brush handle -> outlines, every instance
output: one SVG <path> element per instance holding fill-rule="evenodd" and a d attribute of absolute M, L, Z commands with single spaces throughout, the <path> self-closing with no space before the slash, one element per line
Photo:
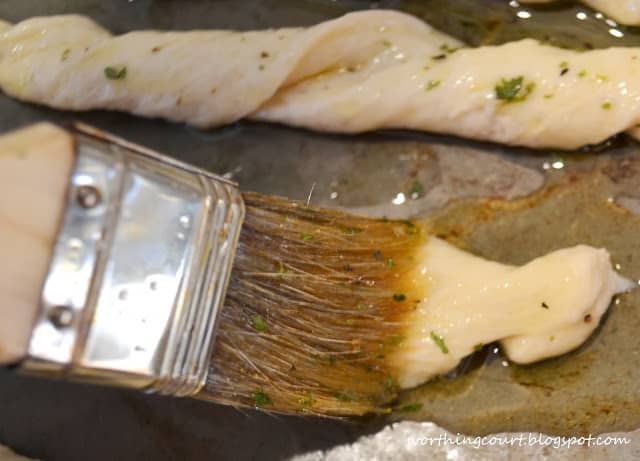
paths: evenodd
<path fill-rule="evenodd" d="M 52 125 L 41 123 L 0 137 L 0 317 L 0 364 L 10 364 L 19 361 L 26 355 L 28 342 L 39 306 L 41 293 L 64 207 L 67 186 L 74 159 L 74 146 L 73 137 L 65 131 Z"/>

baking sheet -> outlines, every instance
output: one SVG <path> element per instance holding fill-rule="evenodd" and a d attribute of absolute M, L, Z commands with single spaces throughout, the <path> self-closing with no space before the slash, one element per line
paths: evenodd
<path fill-rule="evenodd" d="M 375 133 L 353 137 L 316 134 L 284 127 L 241 123 L 207 133 L 173 124 L 112 113 L 67 114 L 22 104 L 0 95 L 0 130 L 6 130 L 42 119 L 63 123 L 78 119 L 238 180 L 244 189 L 305 200 L 313 187 L 312 204 L 345 207 L 361 213 L 394 217 L 422 216 L 431 218 L 440 232 L 477 253 L 516 264 L 557 247 L 581 242 L 610 247 L 624 274 L 639 279 L 638 225 L 633 214 L 639 211 L 637 145 L 621 138 L 600 157 L 513 149 L 415 133 Z M 63 383 L 49 383 L 15 376 L 3 370 L 0 375 L 0 440 L 24 454 L 47 460 L 104 459 L 278 459 L 355 440 L 358 436 L 377 431 L 384 421 L 350 423 L 246 413 L 201 402 L 139 395 L 129 392 Z M 424 402 L 423 410 L 413 414 L 394 414 L 393 418 L 432 419 L 458 432 L 481 433 L 509 430 L 539 430 L 554 433 L 580 433 L 630 429 L 640 426 L 640 401 L 637 388 L 640 376 L 639 294 L 635 293 L 616 305 L 596 337 L 573 354 L 529 367 L 504 366 L 499 353 L 490 348 L 466 362 L 458 378 L 438 380 L 401 397 L 404 403 Z M 89 0 L 4 0 L 0 5 L 0 18 L 13 21 L 36 15 L 68 13 L 88 14 L 115 32 L 146 28 L 179 29 L 202 28 L 257 28 L 311 24 L 360 8 L 387 7 L 409 11 L 473 44 L 497 43 L 530 34 L 558 45 L 585 48 L 640 42 L 637 34 L 624 28 L 622 39 L 609 34 L 612 26 L 582 7 L 570 3 L 533 10 L 531 19 L 517 20 L 518 9 L 498 0 L 413 1 L 247 0 L 240 1 L 144 0 L 108 2 Z M 502 197 L 520 201 L 516 208 L 493 201 L 490 210 L 477 197 Z M 416 181 L 424 186 L 423 193 L 411 200 L 410 191 Z M 390 203 L 402 193 L 407 199 L 400 206 Z M 575 18 L 581 10 L 589 14 L 587 22 Z M 578 184 L 561 189 L 568 180 Z M 440 211 L 454 198 L 459 201 Z"/>

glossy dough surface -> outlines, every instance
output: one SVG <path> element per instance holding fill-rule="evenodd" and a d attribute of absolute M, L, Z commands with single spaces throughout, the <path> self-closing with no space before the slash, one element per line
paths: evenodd
<path fill-rule="evenodd" d="M 403 371 L 398 380 L 401 387 L 412 387 L 455 368 L 461 359 L 484 345 L 498 341 L 507 357 L 516 363 L 529 363 L 563 354 L 580 346 L 595 330 L 615 294 L 632 288 L 632 283 L 618 275 L 612 268 L 609 255 L 606 250 L 583 245 L 559 250 L 540 257 L 520 267 L 501 264 L 483 259 L 460 250 L 437 238 L 430 238 L 419 256 L 420 263 L 412 281 L 425 293 L 423 298 L 411 315 L 406 339 L 395 352 L 394 359 Z"/>
<path fill-rule="evenodd" d="M 582 2 L 594 9 L 605 14 L 619 23 L 629 25 L 636 25 L 640 24 L 640 0 L 582 0 Z M 523 0 L 522 3 L 550 3 L 558 0 Z"/>
<path fill-rule="evenodd" d="M 386 128 L 414 129 L 515 145 L 572 149 L 583 145 L 597 143 L 617 133 L 632 130 L 640 123 L 640 49 L 618 48 L 580 52 L 556 48 L 528 39 L 499 46 L 460 49 L 461 43 L 411 16 L 395 11 L 374 10 L 354 13 L 312 27 L 248 32 L 216 31 L 169 32 L 141 31 L 115 37 L 89 19 L 78 16 L 59 16 L 29 19 L 13 26 L 5 25 L 0 37 L 0 86 L 5 93 L 20 99 L 68 110 L 112 109 L 188 123 L 203 128 L 220 126 L 244 118 L 277 122 L 322 131 L 353 133 Z"/>

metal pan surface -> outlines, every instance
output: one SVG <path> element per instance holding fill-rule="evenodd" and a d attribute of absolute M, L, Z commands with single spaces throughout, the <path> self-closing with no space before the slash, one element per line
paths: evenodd
<path fill-rule="evenodd" d="M 20 103 L 0 95 L 0 132 L 44 119 L 63 124 L 77 119 L 239 181 L 243 189 L 305 200 L 313 188 L 312 204 L 341 207 L 367 214 L 394 217 L 419 216 L 429 220 L 436 232 L 480 255 L 517 264 L 556 248 L 579 243 L 608 247 L 624 276 L 640 279 L 640 150 L 638 145 L 622 137 L 588 152 L 572 153 L 513 149 L 424 134 L 389 132 L 352 136 L 324 135 L 272 125 L 240 123 L 207 133 L 174 124 L 105 112 L 69 114 Z M 139 395 L 118 390 L 32 380 L 2 370 L 0 377 L 0 441 L 27 455 L 47 460 L 178 459 L 278 459 L 355 440 L 359 435 L 377 430 L 385 421 L 348 423 L 247 413 L 200 402 Z M 640 428 L 640 334 L 640 293 L 632 293 L 613 306 L 602 327 L 589 342 L 572 354 L 527 367 L 510 366 L 491 345 L 465 362 L 456 373 L 406 393 L 398 406 L 424 404 L 418 412 L 392 414 L 391 419 L 432 420 L 454 431 L 481 434 L 511 430 L 541 431 L 564 435 Z M 528 9 L 500 0 L 479 1 L 391 0 L 372 2 L 361 0 L 135 0 L 112 2 L 93 0 L 5 0 L 0 3 L 0 18 L 14 22 L 35 15 L 74 13 L 87 14 L 118 34 L 132 29 L 255 28 L 308 25 L 357 9 L 374 7 L 400 9 L 418 15 L 439 28 L 474 45 L 496 43 L 532 36 L 560 46 L 584 48 L 640 44 L 640 36 L 635 31 L 614 26 L 582 6 L 564 1 L 558 6 Z"/>

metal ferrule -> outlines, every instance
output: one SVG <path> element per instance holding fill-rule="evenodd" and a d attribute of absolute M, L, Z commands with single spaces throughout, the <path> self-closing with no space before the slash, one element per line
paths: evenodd
<path fill-rule="evenodd" d="M 244 213 L 242 198 L 235 183 L 83 125 L 75 127 L 77 146 L 76 163 L 71 177 L 66 208 L 42 294 L 42 305 L 33 330 L 27 357 L 20 368 L 29 373 L 63 376 L 75 380 L 129 387 L 178 396 L 196 394 L 205 383 L 218 314 L 222 306 Z"/>

